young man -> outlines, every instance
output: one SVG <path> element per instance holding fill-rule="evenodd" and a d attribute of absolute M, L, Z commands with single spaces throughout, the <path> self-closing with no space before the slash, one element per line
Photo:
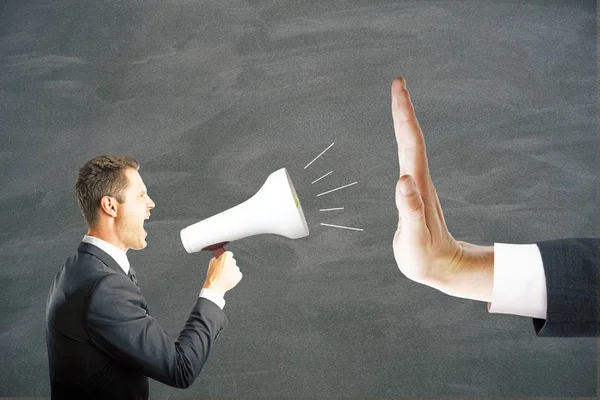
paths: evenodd
<path fill-rule="evenodd" d="M 58 271 L 49 291 L 46 313 L 46 337 L 49 361 L 52 399 L 148 399 L 148 377 L 177 388 L 188 388 L 199 374 L 219 333 L 228 324 L 223 309 L 225 292 L 235 287 L 242 277 L 231 252 L 226 252 L 218 259 L 211 260 L 203 287 L 186 323 L 176 340 L 172 339 L 148 312 L 146 300 L 138 288 L 135 273 L 127 260 L 127 249 L 140 250 L 146 247 L 144 221 L 150 217 L 150 211 L 155 207 L 138 172 L 139 166 L 136 160 L 123 156 L 100 156 L 89 161 L 79 170 L 75 186 L 77 199 L 88 228 L 76 254 L 67 260 Z"/>

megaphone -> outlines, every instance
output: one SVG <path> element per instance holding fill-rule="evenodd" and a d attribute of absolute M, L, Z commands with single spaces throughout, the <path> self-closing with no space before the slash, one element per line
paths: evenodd
<path fill-rule="evenodd" d="M 302 208 L 288 172 L 285 168 L 281 168 L 270 175 L 257 193 L 249 199 L 238 205 L 220 213 L 182 229 L 180 233 L 182 243 L 188 254 L 204 250 L 211 250 L 216 259 L 225 251 L 224 246 L 231 241 L 259 234 L 275 234 L 294 239 L 301 238 L 309 235 L 309 231 Z"/>

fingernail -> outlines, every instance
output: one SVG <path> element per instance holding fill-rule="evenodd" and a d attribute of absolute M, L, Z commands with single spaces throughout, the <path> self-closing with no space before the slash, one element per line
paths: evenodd
<path fill-rule="evenodd" d="M 405 181 L 401 188 L 402 193 L 405 195 L 409 195 L 413 193 L 416 189 L 414 182 L 411 178 L 410 180 Z"/>
<path fill-rule="evenodd" d="M 399 77 L 399 78 L 401 82 L 402 87 L 405 89 L 406 89 L 406 81 L 404 77 Z"/>

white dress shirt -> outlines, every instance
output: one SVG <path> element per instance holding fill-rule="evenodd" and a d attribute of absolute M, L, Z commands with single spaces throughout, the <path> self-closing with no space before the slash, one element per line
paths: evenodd
<path fill-rule="evenodd" d="M 542 259 L 538 246 L 534 244 L 510 244 L 494 243 L 494 272 L 492 301 L 488 305 L 488 312 L 493 313 L 504 313 L 545 319 L 547 310 L 547 298 L 546 283 Z"/>
<path fill-rule="evenodd" d="M 127 274 L 129 273 L 130 265 L 126 253 L 116 246 L 96 237 L 85 235 L 81 242 L 83 242 L 91 244 L 101 249 L 114 259 L 122 270 Z M 199 297 L 206 298 L 214 303 L 222 309 L 224 309 L 225 301 L 222 295 L 214 290 L 203 288 L 200 292 Z"/>

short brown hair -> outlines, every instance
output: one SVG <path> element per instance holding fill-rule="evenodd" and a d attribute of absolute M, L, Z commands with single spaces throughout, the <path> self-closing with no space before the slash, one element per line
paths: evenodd
<path fill-rule="evenodd" d="M 139 164 L 137 160 L 126 156 L 107 156 L 105 155 L 96 157 L 84 164 L 80 169 L 77 174 L 75 189 L 77 199 L 81 212 L 85 219 L 88 227 L 94 226 L 97 222 L 98 216 L 98 210 L 102 197 L 107 196 L 115 197 L 119 203 L 124 203 L 125 200 L 123 192 L 127 189 L 129 182 L 125 172 L 129 168 L 139 170 Z"/>

